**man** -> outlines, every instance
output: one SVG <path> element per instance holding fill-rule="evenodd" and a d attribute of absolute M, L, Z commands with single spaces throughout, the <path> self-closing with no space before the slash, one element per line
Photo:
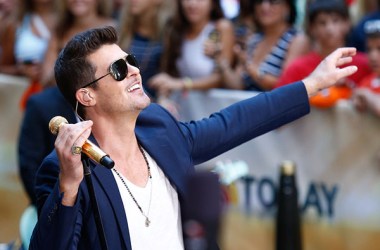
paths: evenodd
<path fill-rule="evenodd" d="M 253 138 L 299 118 L 309 112 L 308 97 L 333 84 L 339 79 L 354 73 L 357 69 L 354 65 L 341 69 L 337 67 L 350 61 L 357 50 L 353 48 L 343 48 L 336 51 L 324 60 L 307 79 L 235 104 L 200 121 L 185 123 L 178 122 L 164 109 L 156 104 L 151 104 L 142 87 L 139 70 L 134 59 L 116 45 L 117 37 L 115 30 L 110 27 L 89 30 L 74 37 L 60 54 L 55 67 L 55 75 L 58 86 L 65 97 L 74 108 L 78 104 L 78 113 L 87 120 L 76 124 L 65 124 L 61 126 L 55 143 L 55 149 L 43 162 L 37 174 L 36 189 L 38 200 L 39 220 L 34 231 L 30 245 L 31 249 L 101 249 L 87 188 L 83 180 L 83 167 L 78 149 L 91 134 L 98 144 L 116 163 L 111 171 L 91 161 L 92 179 L 109 249 L 183 249 L 180 207 L 186 192 L 185 183 L 188 176 L 194 172 L 194 166 L 210 159 Z"/>

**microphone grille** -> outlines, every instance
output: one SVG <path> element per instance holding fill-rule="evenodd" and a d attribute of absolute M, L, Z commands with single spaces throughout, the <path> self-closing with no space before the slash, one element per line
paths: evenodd
<path fill-rule="evenodd" d="M 49 130 L 50 130 L 52 134 L 56 135 L 59 131 L 59 129 L 62 124 L 66 124 L 68 123 L 67 119 L 61 116 L 56 116 L 52 118 L 49 123 Z"/>

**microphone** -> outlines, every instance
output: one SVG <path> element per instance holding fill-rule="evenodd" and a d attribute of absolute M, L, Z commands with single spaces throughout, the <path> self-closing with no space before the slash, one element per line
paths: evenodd
<path fill-rule="evenodd" d="M 104 152 L 97 146 L 95 144 L 88 140 L 86 140 L 86 141 L 82 147 L 82 153 L 86 154 L 88 157 L 99 163 L 105 167 L 111 170 L 114 166 L 114 161 Z M 55 116 L 50 120 L 49 125 L 49 130 L 50 130 L 52 134 L 57 135 L 59 131 L 60 126 L 64 124 L 68 124 L 68 123 L 67 119 L 61 116 Z"/>

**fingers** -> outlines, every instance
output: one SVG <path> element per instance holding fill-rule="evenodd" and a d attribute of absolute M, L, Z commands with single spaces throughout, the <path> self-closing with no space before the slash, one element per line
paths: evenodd
<path fill-rule="evenodd" d="M 92 121 L 83 121 L 85 122 L 80 122 L 76 124 L 66 124 L 61 126 L 55 143 L 55 146 L 59 154 L 64 155 L 66 155 L 71 154 L 71 147 L 73 146 L 77 146 L 82 147 L 85 142 L 89 136 L 91 132 Z"/>
<path fill-rule="evenodd" d="M 356 48 L 350 47 L 344 47 L 346 48 L 341 48 L 337 49 L 332 53 L 326 57 L 326 60 L 331 62 L 335 64 L 337 67 L 343 65 L 352 61 L 352 55 L 353 57 L 356 53 Z"/>
<path fill-rule="evenodd" d="M 349 66 L 339 69 L 338 72 L 338 79 L 339 79 L 350 76 L 351 75 L 355 73 L 358 69 L 358 68 L 359 67 L 351 65 L 353 66 Z"/>
<path fill-rule="evenodd" d="M 344 48 L 339 48 L 332 53 L 331 55 L 333 56 L 340 57 L 344 57 L 353 56 L 355 55 L 357 51 L 356 48 L 352 47 L 342 47 Z"/>
<path fill-rule="evenodd" d="M 336 63 L 337 68 L 338 67 L 349 63 L 352 62 L 353 58 L 351 57 L 342 57 L 344 58 L 339 58 Z"/>

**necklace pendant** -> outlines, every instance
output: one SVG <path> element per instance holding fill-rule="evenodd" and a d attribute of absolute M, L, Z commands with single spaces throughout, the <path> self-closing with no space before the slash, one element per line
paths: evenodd
<path fill-rule="evenodd" d="M 149 227 L 150 223 L 150 221 L 147 217 L 145 221 L 145 226 L 148 227 Z"/>

